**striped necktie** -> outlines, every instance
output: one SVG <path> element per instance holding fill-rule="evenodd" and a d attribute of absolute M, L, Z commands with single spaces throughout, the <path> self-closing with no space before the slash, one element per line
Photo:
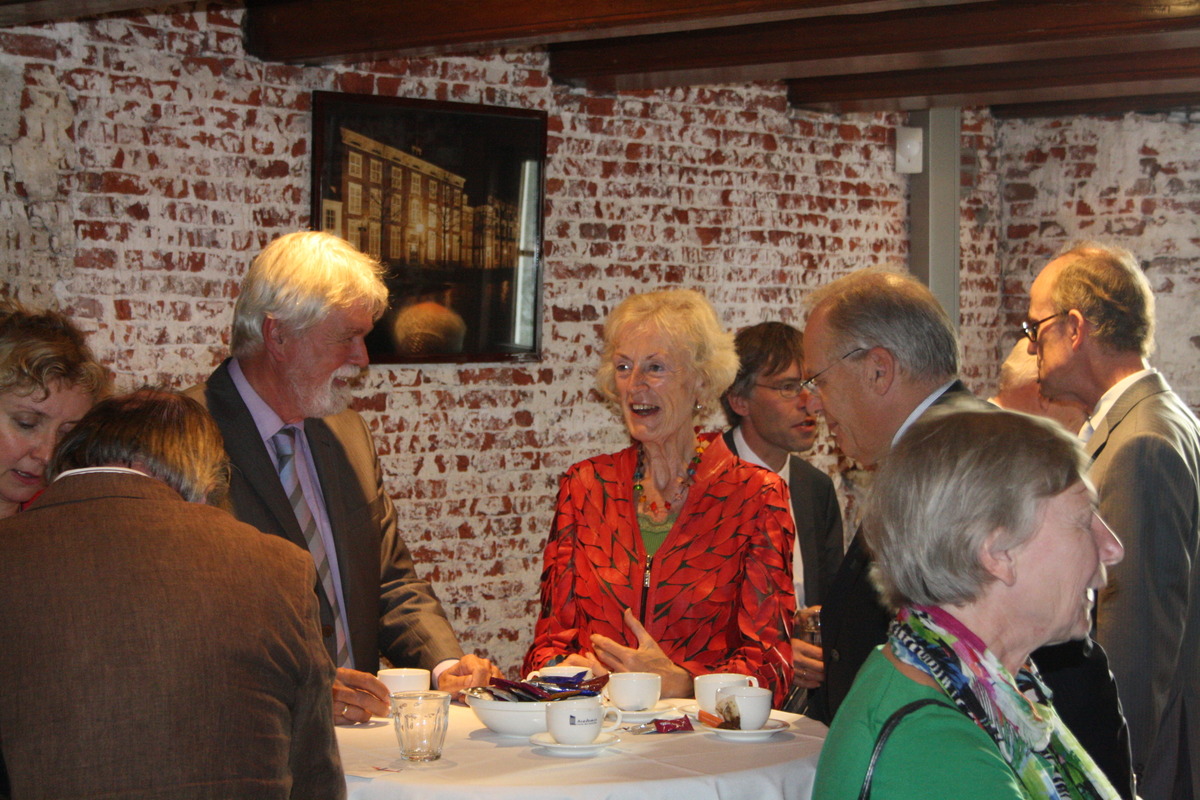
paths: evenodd
<path fill-rule="evenodd" d="M 333 658 L 338 667 L 349 667 L 351 663 L 344 623 L 340 609 L 325 546 L 298 476 L 295 457 L 295 437 L 299 430 L 290 425 L 283 428 L 270 438 L 277 457 L 279 477 L 316 566 L 319 581 L 333 611 L 336 635 L 336 653 Z"/>

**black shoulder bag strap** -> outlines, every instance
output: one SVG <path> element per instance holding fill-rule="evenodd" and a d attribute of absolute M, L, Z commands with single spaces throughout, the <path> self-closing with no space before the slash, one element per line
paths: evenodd
<path fill-rule="evenodd" d="M 868 800 L 876 764 L 887 741 L 893 731 L 905 716 L 925 706 L 933 704 L 942 705 L 948 708 L 954 708 L 948 704 L 932 698 L 923 698 L 909 703 L 896 710 L 886 721 L 882 727 L 869 761 L 858 800 Z"/>

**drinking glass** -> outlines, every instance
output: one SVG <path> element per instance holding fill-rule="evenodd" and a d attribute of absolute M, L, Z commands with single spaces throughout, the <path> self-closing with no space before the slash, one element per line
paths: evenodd
<path fill-rule="evenodd" d="M 440 759 L 448 722 L 451 695 L 447 692 L 435 691 L 394 692 L 391 697 L 394 724 L 402 758 L 408 761 L 425 762 Z"/>

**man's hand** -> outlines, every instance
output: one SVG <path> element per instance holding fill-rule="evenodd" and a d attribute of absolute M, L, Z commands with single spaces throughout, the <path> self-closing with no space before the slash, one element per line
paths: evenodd
<path fill-rule="evenodd" d="M 820 686 L 824 681 L 825 677 L 822 648 L 801 639 L 792 638 L 791 641 L 793 657 L 794 671 L 793 681 L 795 685 L 811 690 Z"/>
<path fill-rule="evenodd" d="M 390 696 L 386 685 L 373 675 L 346 668 L 338 668 L 333 685 L 333 707 L 335 724 L 367 722 L 374 716 L 387 717 L 390 711 Z"/>
<path fill-rule="evenodd" d="M 674 663 L 627 608 L 624 613 L 625 623 L 637 640 L 637 648 L 629 648 L 607 637 L 597 634 L 590 636 L 595 656 L 612 672 L 648 672 L 662 675 L 662 687 L 661 696 L 665 698 L 692 696 L 692 675 Z"/>
<path fill-rule="evenodd" d="M 799 687 L 810 690 L 818 687 L 824 682 L 825 676 L 822 646 L 818 643 L 820 639 L 820 604 L 799 609 L 796 614 L 796 624 L 793 631 L 795 637 L 791 639 L 794 671 L 793 684 Z"/>
<path fill-rule="evenodd" d="M 462 656 L 458 663 L 442 672 L 438 678 L 438 689 L 449 692 L 456 696 L 464 690 L 473 686 L 488 686 L 492 677 L 503 677 L 502 673 L 488 660 L 479 657 L 471 652 Z"/>

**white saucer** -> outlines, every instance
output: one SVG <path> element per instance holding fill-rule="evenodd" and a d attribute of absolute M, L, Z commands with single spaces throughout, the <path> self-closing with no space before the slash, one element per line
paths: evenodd
<path fill-rule="evenodd" d="M 642 723 L 661 718 L 674 718 L 679 716 L 683 713 L 669 702 L 661 701 L 652 708 L 638 711 L 622 711 L 622 723 Z"/>
<path fill-rule="evenodd" d="M 532 735 L 529 739 L 531 744 L 544 748 L 554 755 L 570 757 L 585 757 L 595 755 L 605 748 L 620 741 L 618 736 L 612 733 L 603 733 L 593 742 L 585 744 L 565 744 L 557 742 L 547 731 Z"/>
<path fill-rule="evenodd" d="M 715 728 L 701 723 L 701 727 L 706 731 L 714 733 L 720 738 L 735 741 L 752 742 L 766 740 L 776 733 L 788 728 L 789 724 L 780 720 L 769 719 L 761 729 L 753 730 L 739 730 Z"/>

